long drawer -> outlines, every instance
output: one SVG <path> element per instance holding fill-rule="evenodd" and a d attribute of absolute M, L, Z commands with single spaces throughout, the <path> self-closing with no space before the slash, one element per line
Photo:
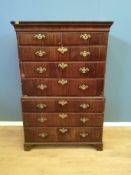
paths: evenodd
<path fill-rule="evenodd" d="M 32 98 L 27 97 L 29 98 L 22 98 L 22 111 L 25 113 L 34 113 L 32 112 L 39 113 L 47 112 L 53 113 L 57 112 L 59 113 L 63 112 L 70 113 L 76 112 L 77 113 L 103 113 L 104 111 L 104 104 L 105 106 L 104 98 L 87 98 L 89 97 L 84 98 L 80 97 L 82 98 L 56 98 L 42 97 L 38 98 L 36 97 Z"/>
<path fill-rule="evenodd" d="M 21 77 L 24 78 L 57 78 L 55 77 L 62 78 L 60 77 L 65 78 L 104 78 L 105 68 L 105 62 L 91 62 L 87 63 L 83 62 L 75 63 L 69 62 L 63 63 L 65 62 L 57 62 L 53 63 L 43 62 L 37 63 L 39 62 L 21 62 L 20 65 Z"/>
<path fill-rule="evenodd" d="M 106 45 L 107 43 L 108 38 L 108 34 L 105 32 L 20 32 L 18 33 L 17 34 L 18 44 L 23 45 Z"/>
<path fill-rule="evenodd" d="M 95 114 L 85 113 L 81 114 L 83 113 L 23 113 L 23 118 L 24 126 L 27 127 L 59 127 L 76 127 L 95 126 L 102 126 L 103 124 L 103 114 L 99 113 Z"/>
<path fill-rule="evenodd" d="M 69 142 L 67 141 L 74 142 L 98 142 L 102 141 L 102 128 L 100 127 L 63 127 L 65 128 L 59 127 L 26 127 L 24 128 L 25 134 L 25 141 L 28 142 Z"/>
<path fill-rule="evenodd" d="M 103 91 L 104 81 L 103 79 L 23 79 L 22 82 L 22 91 L 24 95 L 33 96 L 98 96 L 102 95 Z M 32 88 L 29 88 L 30 87 Z"/>
<path fill-rule="evenodd" d="M 55 47 L 31 46 L 19 46 L 19 56 L 21 61 L 37 61 L 35 62 L 44 61 L 82 61 L 104 61 L 106 57 L 106 51 L 107 47 L 105 46 L 82 46 L 74 47 L 76 46 L 69 47 L 71 46 L 63 47 L 59 47 L 53 46 Z"/>

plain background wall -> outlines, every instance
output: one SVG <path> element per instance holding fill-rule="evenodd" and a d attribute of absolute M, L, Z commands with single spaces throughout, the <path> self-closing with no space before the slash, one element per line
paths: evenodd
<path fill-rule="evenodd" d="M 13 28 L 10 23 L 11 20 L 59 20 L 71 20 L 78 21 L 84 20 L 86 21 L 91 20 L 98 21 L 105 20 L 114 21 L 114 24 L 111 29 L 109 40 L 109 44 L 107 56 L 107 68 L 106 75 L 105 92 L 106 100 L 105 121 L 131 121 L 131 54 L 131 0 L 64 0 L 66 1 L 55 0 L 0 0 L 0 19 L 1 23 L 0 28 L 0 121 L 17 121 L 21 120 L 21 115 L 20 98 L 21 96 L 20 83 L 17 54 L 17 49 L 16 36 Z"/>

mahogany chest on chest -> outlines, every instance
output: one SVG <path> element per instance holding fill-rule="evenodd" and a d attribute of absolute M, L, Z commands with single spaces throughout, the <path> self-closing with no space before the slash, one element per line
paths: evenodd
<path fill-rule="evenodd" d="M 23 22 L 13 21 L 12 23 L 16 31 L 17 36 L 19 59 L 19 63 L 21 79 L 22 93 L 22 97 L 21 99 L 23 116 L 24 134 L 25 139 L 24 148 L 26 150 L 30 150 L 33 145 L 46 145 L 57 144 L 62 145 L 66 144 L 85 145 L 91 145 L 95 146 L 97 150 L 103 150 L 103 144 L 102 140 L 103 130 L 104 108 L 105 105 L 104 90 L 104 83 L 108 37 L 109 29 L 113 22 Z"/>

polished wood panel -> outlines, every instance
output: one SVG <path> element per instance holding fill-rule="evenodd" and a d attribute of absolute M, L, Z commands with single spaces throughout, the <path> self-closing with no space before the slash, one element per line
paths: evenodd
<path fill-rule="evenodd" d="M 48 112 L 52 113 L 57 112 L 67 112 L 71 113 L 73 112 L 82 113 L 87 113 L 85 112 L 92 113 L 100 113 L 104 111 L 104 99 L 96 99 L 88 98 L 84 99 L 78 98 L 77 99 L 71 98 L 66 98 L 62 97 L 64 98 L 47 98 L 49 99 L 43 98 L 42 99 L 36 98 L 31 98 L 33 99 L 27 98 L 23 98 L 22 101 L 22 109 L 24 113 L 30 113 L 34 112 L 39 113 Z M 83 104 L 85 104 L 90 106 L 84 109 L 80 106 Z M 62 106 L 61 104 L 58 103 L 62 101 L 66 101 L 68 103 Z M 42 108 L 42 109 L 37 106 L 41 104 L 45 106 L 46 104 L 46 107 Z"/>
<path fill-rule="evenodd" d="M 103 94 L 103 92 L 104 80 L 102 79 L 23 79 L 22 82 L 22 89 L 23 95 L 34 96 L 99 96 Z M 63 82 L 65 82 L 65 84 L 60 84 Z M 72 90 L 72 91 L 70 90 L 71 88 Z M 33 88 L 28 88 L 31 87 Z"/>
<path fill-rule="evenodd" d="M 64 54 L 61 53 L 57 50 L 61 47 L 54 47 L 30 46 L 19 46 L 19 52 L 20 60 L 23 61 L 37 61 L 35 62 L 44 61 L 80 61 L 104 61 L 106 57 L 106 46 L 102 46 L 98 47 L 91 46 L 83 47 L 85 46 L 77 47 L 64 47 L 68 49 Z M 80 56 L 80 52 L 84 52 L 84 51 L 88 52 L 91 54 L 84 57 L 81 54 Z M 44 52 L 46 53 L 42 55 L 44 56 L 39 56 L 35 53 L 40 51 Z"/>
<path fill-rule="evenodd" d="M 60 45 L 62 44 L 62 40 L 61 33 L 59 32 L 29 32 L 31 33 L 26 32 L 22 33 L 24 32 L 19 32 L 17 36 L 18 44 L 23 45 Z M 36 36 L 36 35 L 40 36 L 39 35 L 45 36 L 42 38 L 42 36 L 39 40 Z"/>
<path fill-rule="evenodd" d="M 108 38 L 108 34 L 106 32 L 104 33 L 105 32 L 101 33 L 87 32 L 63 32 L 62 37 L 62 41 L 63 45 L 107 45 Z M 88 37 L 84 39 L 80 36 L 82 35 L 86 35 L 90 37 L 88 39 Z"/>
<path fill-rule="evenodd" d="M 20 65 L 21 77 L 24 78 L 57 78 L 55 77 L 62 78 L 104 78 L 105 68 L 105 62 L 78 62 L 80 63 L 72 62 L 65 62 L 67 63 L 61 62 L 57 62 L 53 63 L 43 62 L 37 63 L 39 62 L 21 62 Z M 63 64 L 68 66 L 64 68 L 63 69 L 59 67 L 59 64 Z M 86 68 L 87 70 L 82 73 L 80 70 L 82 68 Z M 30 70 L 29 68 L 30 66 Z M 39 70 L 40 69 L 42 70 Z"/>
<path fill-rule="evenodd" d="M 102 141 L 102 128 L 100 127 L 65 127 L 63 128 L 59 127 L 55 128 L 57 127 L 27 127 L 29 128 L 24 128 L 25 134 L 25 141 L 28 142 L 49 142 L 47 141 L 56 142 L 60 141 L 65 142 L 74 142 L 72 141 L 84 142 L 91 141 L 89 142 L 96 141 Z M 63 133 L 59 130 L 64 129 L 65 129 L 65 133 Z M 82 138 L 81 134 L 87 134 L 87 136 L 83 137 Z M 44 134 L 46 134 L 48 135 L 44 137 Z M 42 136 L 43 134 L 43 138 Z"/>
<path fill-rule="evenodd" d="M 62 127 L 60 126 L 66 127 L 70 126 L 71 127 L 78 126 L 76 127 L 94 126 L 102 126 L 103 124 L 103 114 L 99 113 L 95 114 L 86 113 L 80 114 L 82 113 L 25 113 L 24 112 L 23 117 L 24 126 L 29 127 L 36 127 L 34 126 L 40 127 L 38 126 L 45 127 L 49 127 L 53 126 L 58 127 Z"/>

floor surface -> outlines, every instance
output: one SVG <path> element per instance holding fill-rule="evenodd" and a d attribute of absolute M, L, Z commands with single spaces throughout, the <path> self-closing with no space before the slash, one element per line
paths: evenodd
<path fill-rule="evenodd" d="M 104 151 L 97 151 L 91 147 L 78 147 L 74 146 L 70 147 L 39 147 L 39 146 L 34 148 L 30 151 L 23 151 L 23 132 L 22 127 L 11 126 L 9 127 L 1 126 L 0 129 L 0 175 L 131 175 L 131 127 L 104 127 Z"/>

